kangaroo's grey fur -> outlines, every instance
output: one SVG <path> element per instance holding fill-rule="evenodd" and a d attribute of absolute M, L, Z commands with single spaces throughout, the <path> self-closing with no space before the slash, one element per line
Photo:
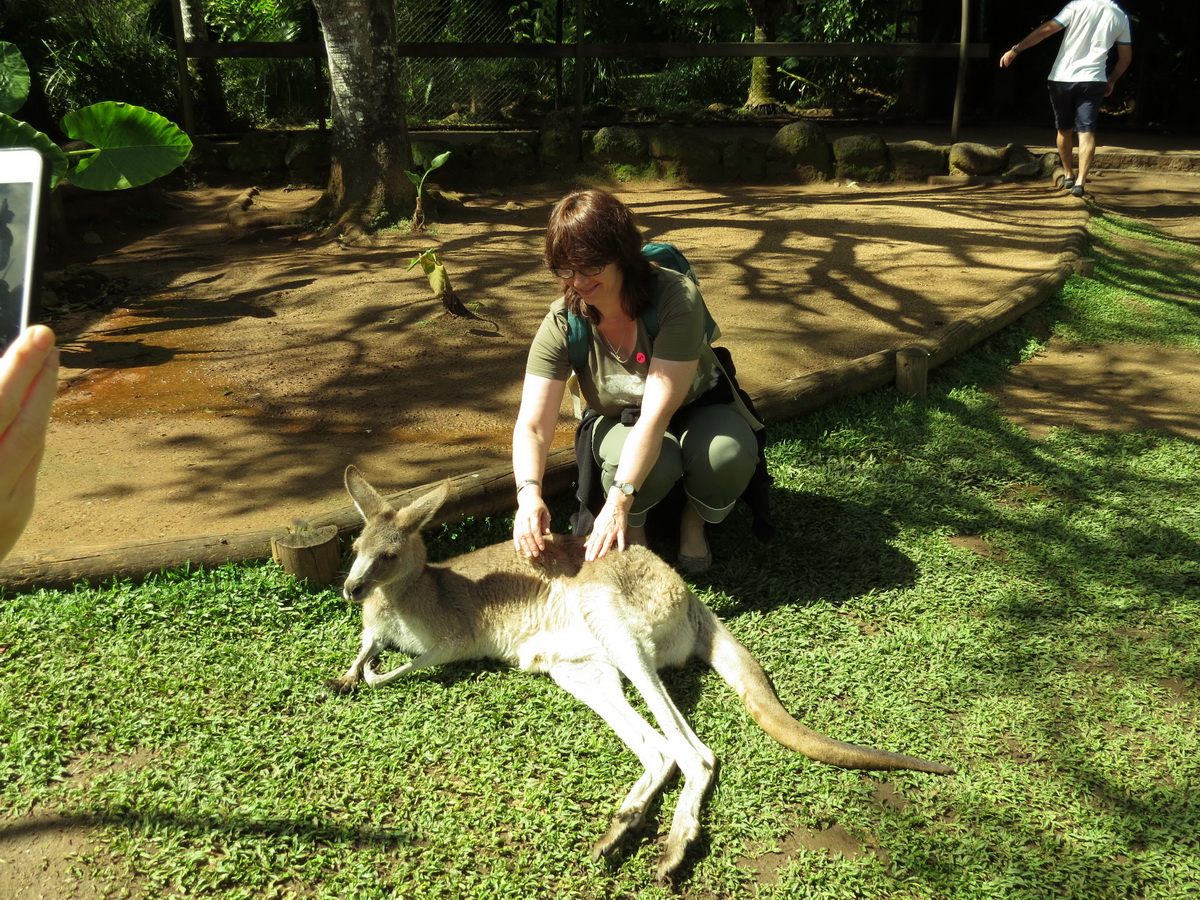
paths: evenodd
<path fill-rule="evenodd" d="M 947 775 L 954 770 L 938 763 L 834 740 L 800 724 L 784 709 L 762 667 L 671 567 L 643 546 L 633 546 L 584 563 L 582 541 L 560 537 L 550 539 L 545 553 L 532 561 L 518 554 L 509 542 L 486 547 L 437 565 L 429 565 L 420 532 L 450 495 L 447 481 L 402 509 L 393 508 L 352 465 L 345 472 L 345 484 L 365 522 L 343 596 L 363 606 L 362 650 L 344 675 L 329 684 L 341 693 L 352 690 L 360 680 L 374 688 L 417 669 L 467 659 L 494 658 L 528 671 L 547 674 L 600 715 L 637 756 L 646 769 L 627 795 L 607 833 L 593 846 L 593 858 L 611 854 L 626 836 L 641 826 L 647 806 L 678 767 L 684 781 L 657 873 L 660 880 L 671 878 L 699 833 L 699 810 L 714 775 L 715 757 L 694 733 L 665 690 L 657 669 L 699 658 L 710 664 L 737 692 L 758 724 L 777 741 L 816 760 L 851 769 L 910 769 Z M 622 675 L 640 692 L 658 724 L 657 731 L 629 705 L 622 690 Z M 388 648 L 413 654 L 412 660 L 388 672 L 376 672 L 374 662 Z"/>

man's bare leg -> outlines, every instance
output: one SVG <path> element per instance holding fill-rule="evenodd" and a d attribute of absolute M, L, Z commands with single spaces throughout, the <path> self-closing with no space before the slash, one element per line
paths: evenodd
<path fill-rule="evenodd" d="M 1080 131 L 1078 136 L 1079 142 L 1079 156 L 1078 177 L 1075 183 L 1081 187 L 1085 184 L 1096 150 L 1096 136 L 1094 132 L 1084 132 Z"/>
<path fill-rule="evenodd" d="M 1065 179 L 1074 179 L 1073 150 L 1075 130 L 1061 130 L 1057 131 L 1056 144 Z"/>

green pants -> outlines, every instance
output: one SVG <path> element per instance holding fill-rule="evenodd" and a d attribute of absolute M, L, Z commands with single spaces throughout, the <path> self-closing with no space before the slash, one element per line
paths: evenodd
<path fill-rule="evenodd" d="M 723 521 L 745 489 L 756 468 L 758 451 L 755 432 L 733 403 L 704 405 L 681 411 L 672 422 L 675 428 L 665 433 L 659 457 L 637 494 L 628 517 L 630 526 L 643 526 L 649 511 L 668 494 L 675 483 L 681 481 L 688 500 L 705 521 L 715 523 Z M 601 417 L 595 426 L 592 442 L 593 457 L 600 469 L 605 494 L 612 485 L 624 445 L 631 429 L 616 419 Z"/>

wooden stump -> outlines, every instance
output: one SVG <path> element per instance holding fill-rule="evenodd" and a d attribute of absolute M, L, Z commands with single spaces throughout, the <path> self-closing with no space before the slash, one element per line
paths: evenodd
<path fill-rule="evenodd" d="M 319 585 L 328 585 L 334 580 L 340 565 L 340 551 L 337 525 L 328 525 L 323 527 L 286 534 L 271 539 L 272 558 L 287 572 Z"/>
<path fill-rule="evenodd" d="M 917 399 L 924 399 L 927 395 L 929 360 L 929 355 L 924 349 L 916 347 L 906 347 L 896 352 L 896 387 L 904 395 Z"/>

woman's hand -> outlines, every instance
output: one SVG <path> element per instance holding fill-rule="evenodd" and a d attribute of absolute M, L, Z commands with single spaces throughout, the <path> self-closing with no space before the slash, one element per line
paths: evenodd
<path fill-rule="evenodd" d="M 43 326 L 33 326 L 22 334 L 0 360 L 0 560 L 17 541 L 32 512 L 37 472 L 43 453 L 50 412 L 57 385 L 58 353 L 54 346 L 55 336 L 51 330 Z"/>
<path fill-rule="evenodd" d="M 545 550 L 545 535 L 550 533 L 551 514 L 540 493 L 540 489 L 531 486 L 521 491 L 518 496 L 518 509 L 514 519 L 513 532 L 513 539 L 515 550 L 527 558 L 534 558 Z"/>
<path fill-rule="evenodd" d="M 617 551 L 625 551 L 627 544 L 628 514 L 633 498 L 616 489 L 610 489 L 606 502 L 595 520 L 592 530 L 585 543 L 585 560 L 591 561 L 604 557 L 615 544 Z"/>
<path fill-rule="evenodd" d="M 516 551 L 528 558 L 536 557 L 545 550 L 545 535 L 550 533 L 551 516 L 542 496 L 541 487 L 548 452 L 554 436 L 559 411 L 567 383 L 527 374 L 523 384 L 521 404 L 513 434 L 513 473 L 518 485 L 517 498 L 518 507 L 513 527 L 513 540 Z"/>

